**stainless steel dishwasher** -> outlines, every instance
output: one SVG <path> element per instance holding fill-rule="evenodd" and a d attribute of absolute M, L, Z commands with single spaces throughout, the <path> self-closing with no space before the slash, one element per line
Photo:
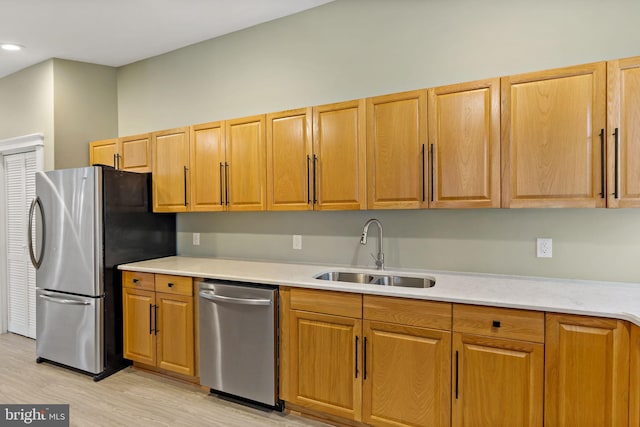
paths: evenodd
<path fill-rule="evenodd" d="M 202 280 L 198 282 L 199 296 L 200 360 L 200 384 L 210 388 L 212 392 L 238 397 L 282 410 L 282 402 L 278 399 L 277 384 L 277 288 L 272 286 L 212 280 Z"/>

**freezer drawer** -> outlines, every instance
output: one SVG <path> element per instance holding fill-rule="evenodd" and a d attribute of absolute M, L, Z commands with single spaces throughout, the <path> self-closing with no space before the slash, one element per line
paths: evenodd
<path fill-rule="evenodd" d="M 276 377 L 276 325 L 277 289 L 209 281 L 199 282 L 200 359 L 200 383 L 212 389 L 272 406 L 277 406 Z"/>
<path fill-rule="evenodd" d="M 37 289 L 36 294 L 36 356 L 94 374 L 104 371 L 103 330 L 103 309 L 104 299 L 85 297 Z"/>

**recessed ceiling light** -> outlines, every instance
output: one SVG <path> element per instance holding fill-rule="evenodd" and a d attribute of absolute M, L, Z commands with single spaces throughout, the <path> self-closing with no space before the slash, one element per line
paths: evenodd
<path fill-rule="evenodd" d="M 23 47 L 19 45 L 10 43 L 4 43 L 0 45 L 1 48 L 8 51 L 18 51 L 22 49 Z"/>

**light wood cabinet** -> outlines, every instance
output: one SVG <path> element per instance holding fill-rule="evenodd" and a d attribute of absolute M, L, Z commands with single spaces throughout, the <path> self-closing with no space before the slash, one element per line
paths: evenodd
<path fill-rule="evenodd" d="M 192 377 L 196 375 L 193 284 L 191 278 L 186 277 L 123 271 L 123 307 L 124 357 L 149 367 L 156 367 L 162 370 L 180 374 L 186 377 Z"/>
<path fill-rule="evenodd" d="M 355 210 L 366 209 L 366 131 L 365 100 L 359 100 L 349 101 L 313 107 L 313 181 L 314 185 L 312 198 L 315 210 Z"/>
<path fill-rule="evenodd" d="M 428 89 L 429 177 L 429 208 L 500 208 L 500 79 L 485 80 Z"/>
<path fill-rule="evenodd" d="M 226 210 L 225 167 L 226 162 L 225 147 L 225 122 L 213 122 L 191 126 L 190 151 L 190 211 L 221 211 Z"/>
<path fill-rule="evenodd" d="M 640 326 L 632 325 L 631 329 L 630 348 L 630 377 L 629 400 L 629 427 L 640 427 Z"/>
<path fill-rule="evenodd" d="M 111 166 L 117 169 L 134 172 L 151 172 L 151 159 L 150 134 L 142 134 L 140 135 L 90 142 L 90 165 L 101 164 Z"/>
<path fill-rule="evenodd" d="M 448 426 L 450 422 L 451 408 L 450 394 L 451 338 L 451 304 L 447 303 L 368 295 L 363 295 L 363 302 L 363 392 L 363 422 L 378 426 Z"/>
<path fill-rule="evenodd" d="M 501 81 L 502 115 L 502 207 L 604 207 L 606 187 L 604 177 L 603 141 L 606 118 L 606 63 L 596 63 L 505 77 Z"/>
<path fill-rule="evenodd" d="M 367 147 L 368 209 L 400 209 L 427 208 L 426 144 L 427 140 L 426 90 L 421 90 L 370 98 L 367 99 Z"/>
<path fill-rule="evenodd" d="M 270 114 L 267 115 L 267 201 L 269 210 L 354 210 L 366 208 L 365 171 L 366 146 L 365 131 L 364 99 Z"/>
<path fill-rule="evenodd" d="M 266 210 L 266 153 L 265 130 L 265 115 L 244 118 L 225 121 L 226 147 L 226 161 L 225 165 L 227 210 L 232 211 L 253 211 Z"/>
<path fill-rule="evenodd" d="M 112 139 L 94 141 L 89 144 L 89 165 L 108 165 L 117 168 L 117 155 L 119 150 L 117 137 Z"/>
<path fill-rule="evenodd" d="M 607 111 L 608 169 L 607 190 L 607 207 L 640 207 L 640 57 L 634 57 L 607 62 L 607 75 L 608 81 L 607 90 L 608 100 Z"/>
<path fill-rule="evenodd" d="M 545 390 L 545 426 L 628 426 L 629 408 L 629 328 L 627 323 L 619 320 L 546 313 Z"/>
<path fill-rule="evenodd" d="M 267 176 L 267 209 L 272 210 L 311 210 L 315 201 L 312 187 L 314 183 L 313 170 L 314 157 L 312 149 L 312 111 L 310 107 L 294 110 L 268 114 L 266 118 L 267 138 L 266 136 L 267 148 L 266 154 L 267 162 L 266 168 Z"/>
<path fill-rule="evenodd" d="M 281 389 L 282 397 L 290 403 L 313 411 L 380 426 L 444 426 L 450 423 L 450 406 L 451 304 L 353 294 L 325 291 L 286 288 L 281 291 L 281 313 L 287 320 L 281 324 L 281 363 L 285 366 Z M 441 326 L 448 330 L 436 330 Z"/>
<path fill-rule="evenodd" d="M 188 174 L 189 164 L 189 127 L 184 127 L 152 133 L 152 154 L 153 176 L 152 184 L 153 190 L 153 212 L 185 212 L 189 210 L 188 201 L 189 178 Z"/>
<path fill-rule="evenodd" d="M 543 420 L 544 313 L 453 304 L 453 317 L 452 416 L 452 426 L 505 426 L 542 426 Z"/>

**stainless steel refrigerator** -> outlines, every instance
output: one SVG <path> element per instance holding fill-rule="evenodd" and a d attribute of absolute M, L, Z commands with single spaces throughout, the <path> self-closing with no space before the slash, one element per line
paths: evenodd
<path fill-rule="evenodd" d="M 29 246 L 31 259 L 36 269 L 36 354 L 38 363 L 46 361 L 88 373 L 97 381 L 115 372 L 128 364 L 122 357 L 122 304 L 121 275 L 116 266 L 124 263 L 172 255 L 176 254 L 176 231 L 175 214 L 152 214 L 151 191 L 151 174 L 119 171 L 103 165 L 83 168 L 37 172 L 36 177 L 36 197 L 32 202 L 29 217 Z"/>

